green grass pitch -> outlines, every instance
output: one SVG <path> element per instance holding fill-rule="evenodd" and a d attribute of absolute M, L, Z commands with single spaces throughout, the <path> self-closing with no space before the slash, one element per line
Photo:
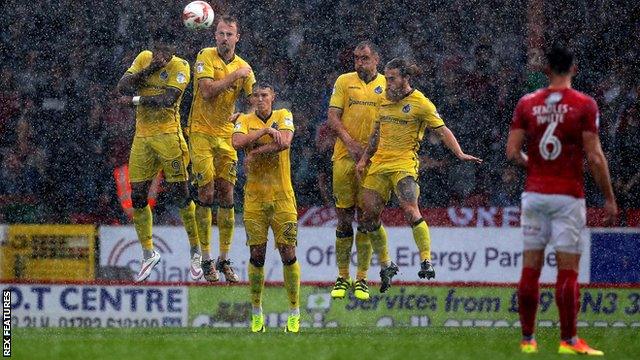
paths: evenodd
<path fill-rule="evenodd" d="M 425 359 L 445 359 L 449 360 L 466 359 L 555 359 L 568 357 L 557 354 L 558 328 L 540 329 L 537 335 L 541 353 L 533 355 L 520 354 L 518 346 L 519 334 L 518 329 L 494 328 L 384 328 L 346 327 L 330 329 L 302 329 L 300 334 L 286 334 L 279 329 L 269 328 L 265 334 L 251 334 L 248 329 L 191 328 L 116 329 L 69 328 L 27 329 L 12 329 L 12 357 L 16 359 L 81 359 L 85 360 L 106 359 L 270 359 L 302 359 L 306 360 L 325 359 L 354 359 L 361 360 L 396 359 L 410 360 Z M 640 337 L 638 328 L 580 328 L 579 332 L 593 347 L 603 350 L 607 359 L 640 359 Z"/>

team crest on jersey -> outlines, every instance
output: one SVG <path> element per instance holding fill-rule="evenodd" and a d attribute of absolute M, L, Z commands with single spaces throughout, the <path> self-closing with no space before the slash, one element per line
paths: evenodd
<path fill-rule="evenodd" d="M 378 94 L 382 94 L 383 90 L 381 86 L 377 86 L 374 90 L 375 93 Z"/>
<path fill-rule="evenodd" d="M 284 120 L 284 124 L 285 126 L 289 126 L 289 127 L 293 126 L 293 122 L 292 118 L 288 117 L 287 116 Z"/>
<path fill-rule="evenodd" d="M 186 75 L 184 73 L 178 72 L 176 79 L 176 80 L 179 84 L 183 84 L 187 82 L 186 77 Z"/>
<path fill-rule="evenodd" d="M 196 65 L 196 72 L 198 73 L 202 73 L 204 70 L 204 63 L 202 62 L 197 62 Z"/>
<path fill-rule="evenodd" d="M 168 72 L 165 70 L 163 70 L 160 74 L 159 76 L 161 80 L 166 81 L 168 78 Z"/>
<path fill-rule="evenodd" d="M 241 129 L 242 125 L 242 123 L 241 122 L 237 122 L 235 125 L 234 129 L 235 131 L 239 131 Z"/>
<path fill-rule="evenodd" d="M 402 112 L 407 113 L 409 113 L 411 110 L 411 106 L 410 104 L 406 104 L 402 109 Z"/>
<path fill-rule="evenodd" d="M 180 162 L 178 160 L 174 160 L 171 162 L 171 166 L 176 173 L 177 173 L 180 171 L 181 165 L 180 167 Z"/>

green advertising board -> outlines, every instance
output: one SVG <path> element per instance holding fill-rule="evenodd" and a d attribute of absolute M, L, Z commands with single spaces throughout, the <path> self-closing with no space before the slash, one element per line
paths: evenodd
<path fill-rule="evenodd" d="M 330 287 L 302 286 L 300 296 L 303 327 L 351 327 L 355 326 L 376 327 L 398 326 L 405 327 L 443 326 L 448 327 L 510 327 L 519 326 L 517 307 L 516 289 L 507 287 L 403 286 L 394 286 L 387 293 L 381 294 L 373 287 L 370 301 L 359 301 L 352 295 L 340 300 L 331 300 Z M 243 286 L 189 287 L 189 326 L 238 327 L 247 327 L 251 311 L 248 287 Z M 582 288 L 578 327 L 640 327 L 640 288 Z M 287 317 L 288 304 L 284 288 L 280 286 L 267 286 L 263 294 L 263 309 L 268 327 L 283 327 Z M 543 287 L 540 291 L 541 296 L 538 317 L 538 327 L 556 327 L 558 315 L 554 297 L 555 288 Z"/>

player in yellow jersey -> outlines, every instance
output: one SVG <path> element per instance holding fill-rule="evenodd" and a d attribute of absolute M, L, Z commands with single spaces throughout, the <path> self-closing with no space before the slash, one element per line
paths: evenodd
<path fill-rule="evenodd" d="M 363 210 L 363 218 L 362 225 L 371 239 L 381 264 L 381 292 L 385 292 L 390 286 L 392 277 L 397 273 L 398 268 L 390 259 L 386 250 L 378 248 L 375 244 L 386 243 L 386 233 L 380 227 L 380 215 L 390 197 L 391 190 L 396 194 L 406 219 L 412 228 L 413 236 L 420 254 L 421 268 L 418 273 L 419 278 L 435 278 L 435 271 L 431 263 L 430 238 L 428 227 L 422 216 L 418 206 L 419 187 L 417 182 L 418 176 L 418 150 L 425 131 L 427 127 L 440 136 L 444 143 L 460 160 L 481 163 L 481 159 L 464 153 L 453 134 L 445 125 L 432 102 L 419 91 L 411 87 L 410 80 L 419 73 L 419 69 L 405 60 L 397 58 L 386 64 L 384 72 L 387 83 L 386 98 L 381 104 L 379 114 L 367 147 L 357 166 L 357 171 L 360 176 L 364 176 L 365 167 L 371 163 L 364 179 Z"/>
<path fill-rule="evenodd" d="M 136 106 L 136 130 L 131 150 L 129 162 L 130 180 L 132 184 L 133 219 L 138 238 L 143 247 L 143 259 L 140 270 L 135 279 L 137 282 L 146 280 L 161 256 L 153 249 L 152 234 L 152 213 L 147 201 L 149 186 L 160 170 L 164 172 L 169 192 L 178 206 L 192 248 L 199 244 L 195 214 L 195 205 L 189 196 L 187 167 L 189 160 L 187 145 L 183 136 L 180 121 L 179 110 L 183 92 L 190 80 L 190 71 L 188 63 L 175 55 L 175 47 L 158 38 L 150 49 L 140 53 L 118 83 L 117 90 L 120 95 L 119 104 Z M 198 252 L 192 251 L 190 275 L 194 281 L 203 276 Z"/>
<path fill-rule="evenodd" d="M 254 113 L 240 115 L 236 121 L 232 141 L 235 149 L 244 149 L 245 153 L 244 163 L 247 175 L 244 203 L 244 221 L 250 253 L 248 271 L 252 304 L 252 315 L 251 330 L 256 333 L 265 331 L 261 302 L 264 279 L 264 266 L 268 232 L 270 227 L 273 231 L 276 246 L 280 254 L 283 265 L 284 283 L 289 302 L 290 312 L 285 331 L 298 333 L 300 318 L 299 301 L 300 267 L 296 257 L 297 233 L 297 207 L 290 174 L 290 145 L 293 137 L 294 127 L 292 114 L 286 109 L 272 110 L 272 104 L 276 96 L 271 85 L 262 83 L 255 86 L 253 91 L 252 102 L 256 109 Z"/>
<path fill-rule="evenodd" d="M 338 276 L 331 294 L 332 298 L 344 298 L 352 283 L 349 271 L 351 249 L 354 241 L 353 224 L 356 212 L 361 217 L 362 184 L 356 175 L 355 166 L 363 153 L 378 113 L 378 107 L 383 99 L 386 82 L 383 75 L 378 73 L 379 53 L 378 47 L 370 41 L 363 41 L 356 46 L 354 52 L 354 64 L 355 72 L 346 73 L 339 76 L 335 83 L 328 110 L 328 124 L 337 135 L 332 159 L 333 163 L 333 191 L 338 221 L 336 232 L 336 253 Z M 371 260 L 372 250 L 371 242 L 362 228 L 358 227 L 355 238 L 357 255 L 357 271 L 353 294 L 360 300 L 369 300 L 369 292 L 366 279 Z"/>
<path fill-rule="evenodd" d="M 236 179 L 236 170 L 237 154 L 231 143 L 233 124 L 228 120 L 235 111 L 235 104 L 242 92 L 250 96 L 255 79 L 249 64 L 235 53 L 235 47 L 240 38 L 237 18 L 229 16 L 222 16 L 216 27 L 215 38 L 217 47 L 205 48 L 198 53 L 194 69 L 194 93 L 189 118 L 189 141 L 192 160 L 192 169 L 198 188 L 196 212 L 203 259 L 202 266 L 205 278 L 209 281 L 218 281 L 218 271 L 222 271 L 227 282 L 238 282 L 238 277 L 233 271 L 228 255 L 231 245 L 235 220 L 233 192 Z M 214 200 L 218 203 L 217 222 L 219 233 L 219 255 L 214 267 L 210 249 L 212 210 Z"/>

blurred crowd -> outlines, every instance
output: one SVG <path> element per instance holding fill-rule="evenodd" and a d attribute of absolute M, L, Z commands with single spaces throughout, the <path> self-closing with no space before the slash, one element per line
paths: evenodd
<path fill-rule="evenodd" d="M 299 206 L 331 205 L 331 154 L 334 138 L 325 125 L 328 100 L 335 77 L 352 69 L 351 51 L 358 41 L 370 38 L 381 47 L 381 66 L 397 55 L 414 60 L 424 73 L 413 84 L 433 101 L 465 150 L 486 160 L 480 167 L 456 161 L 433 134 L 426 133 L 421 152 L 421 207 L 518 205 L 524 172 L 506 162 L 504 151 L 512 110 L 521 95 L 545 85 L 541 57 L 544 46 L 556 42 L 569 45 L 577 54 L 579 72 L 573 86 L 595 97 L 601 110 L 601 138 L 611 168 L 616 193 L 622 208 L 640 208 L 640 98 L 640 65 L 640 6 L 635 2 L 589 0 L 562 4 L 548 0 L 482 1 L 380 1 L 270 0 L 259 2 L 238 0 L 211 2 L 217 14 L 230 13 L 239 17 L 241 38 L 236 52 L 251 64 L 258 79 L 274 83 L 278 94 L 276 106 L 291 108 L 297 129 L 293 145 L 293 179 Z M 2 4 L 0 120 L 0 222 L 127 222 L 116 195 L 113 169 L 126 163 L 134 130 L 133 109 L 118 107 L 113 100 L 114 86 L 140 50 L 145 49 L 151 36 L 163 31 L 174 36 L 179 55 L 192 63 L 200 48 L 214 46 L 213 31 L 189 31 L 181 24 L 180 13 L 186 2 L 129 0 L 94 2 L 84 7 L 71 0 L 43 0 L 36 7 L 31 3 L 9 0 Z M 602 201 L 592 180 L 587 180 L 587 206 L 598 207 Z M 175 212 L 160 199 L 158 221 L 175 221 Z M 189 87 L 182 103 L 182 119 L 185 124 L 192 95 Z M 543 13 L 533 22 L 528 16 L 533 2 Z M 530 41 L 531 28 L 540 32 L 541 42 Z M 236 197 L 241 208 L 242 173 Z"/>

